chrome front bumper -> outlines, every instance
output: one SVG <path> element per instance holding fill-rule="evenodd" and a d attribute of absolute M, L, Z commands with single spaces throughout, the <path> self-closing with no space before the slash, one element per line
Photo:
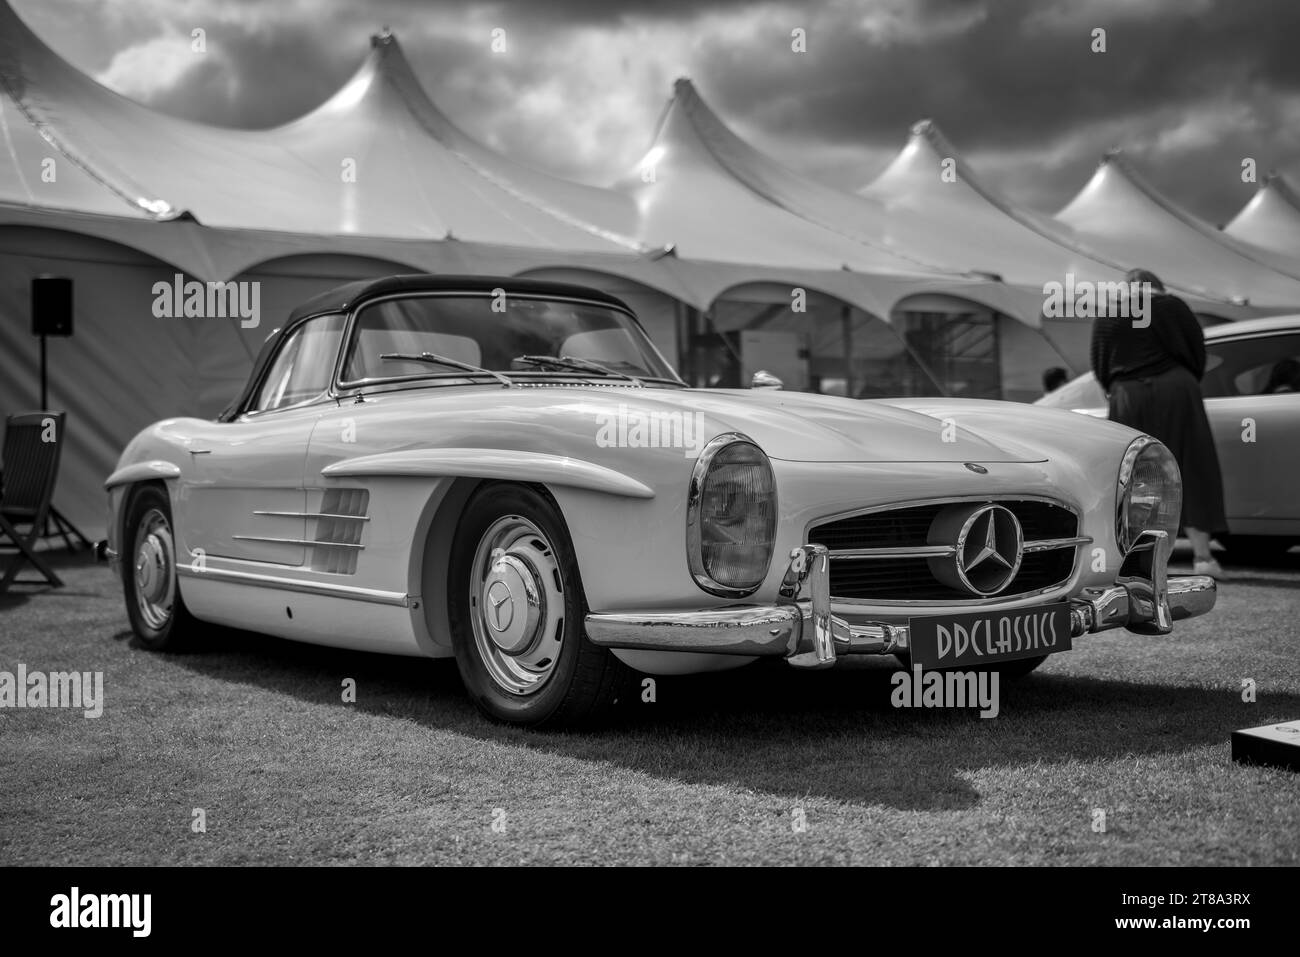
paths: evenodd
<path fill-rule="evenodd" d="M 795 549 L 777 604 L 739 605 L 690 611 L 589 614 L 586 618 L 587 637 L 595 644 L 614 649 L 689 652 L 753 656 L 779 656 L 800 667 L 828 667 L 841 655 L 888 655 L 909 648 L 909 626 L 886 622 L 850 623 L 831 613 L 828 552 L 822 545 L 805 545 Z M 1174 621 L 1205 614 L 1214 607 L 1217 595 L 1215 580 L 1202 575 L 1169 579 L 1166 570 L 1172 545 L 1165 531 L 1150 531 L 1143 533 L 1125 559 L 1113 586 L 1085 589 L 1069 600 L 1072 637 L 1119 627 L 1141 634 L 1167 634 Z"/>

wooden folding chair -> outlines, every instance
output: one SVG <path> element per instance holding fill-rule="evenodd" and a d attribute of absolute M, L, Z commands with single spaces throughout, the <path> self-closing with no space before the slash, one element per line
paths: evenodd
<path fill-rule="evenodd" d="M 3 446 L 3 470 L 0 488 L 0 548 L 17 551 L 0 581 L 0 595 L 14 583 L 39 583 L 34 580 L 18 580 L 17 575 L 23 564 L 30 564 L 43 576 L 44 582 L 57 587 L 64 583 L 34 549 L 44 530 L 56 483 L 64 430 L 65 412 L 42 411 L 11 415 L 6 418 Z M 4 544 L 6 538 L 13 544 Z"/>

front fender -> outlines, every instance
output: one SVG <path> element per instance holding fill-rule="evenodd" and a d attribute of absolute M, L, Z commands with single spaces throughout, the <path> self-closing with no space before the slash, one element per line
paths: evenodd
<path fill-rule="evenodd" d="M 131 464 L 117 469 L 104 482 L 105 489 L 110 490 L 120 486 L 149 481 L 174 479 L 180 477 L 181 469 L 173 463 L 155 459 Z"/>
<path fill-rule="evenodd" d="M 569 487 L 633 498 L 650 499 L 656 494 L 648 485 L 619 471 L 580 459 L 547 453 L 511 450 L 464 448 L 406 450 L 366 455 L 342 460 L 324 467 L 320 473 L 327 478 L 380 476 L 460 477 L 542 483 L 549 486 Z"/>

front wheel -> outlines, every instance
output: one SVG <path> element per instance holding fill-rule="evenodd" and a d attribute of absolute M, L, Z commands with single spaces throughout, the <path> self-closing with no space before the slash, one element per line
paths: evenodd
<path fill-rule="evenodd" d="M 520 725 L 564 725 L 584 722 L 605 711 L 615 700 L 629 672 L 609 651 L 591 644 L 584 635 L 585 602 L 574 552 L 561 514 L 549 498 L 529 487 L 495 483 L 481 487 L 469 500 L 453 540 L 448 579 L 448 605 L 455 655 L 463 682 L 478 707 L 492 718 Z"/>
<path fill-rule="evenodd" d="M 128 615 L 134 634 L 145 647 L 159 651 L 179 651 L 192 644 L 200 627 L 185 605 L 178 586 L 177 575 L 176 545 L 169 500 L 165 491 L 155 486 L 146 486 L 135 491 L 130 500 L 123 526 L 122 579 Z"/>

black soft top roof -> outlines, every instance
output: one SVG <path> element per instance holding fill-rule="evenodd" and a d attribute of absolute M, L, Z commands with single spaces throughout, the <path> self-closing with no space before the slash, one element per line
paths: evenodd
<path fill-rule="evenodd" d="M 307 317 L 350 311 L 369 300 L 402 293 L 445 292 L 489 293 L 500 287 L 508 295 L 583 299 L 631 311 L 621 300 L 599 290 L 579 285 L 526 278 L 474 275 L 403 274 L 374 279 L 363 279 L 344 284 L 314 296 L 294 309 L 286 320 L 266 338 L 255 360 L 253 368 L 240 394 L 218 417 L 218 421 L 228 421 L 236 416 L 249 399 L 285 330 Z"/>
<path fill-rule="evenodd" d="M 404 274 L 374 279 L 357 280 L 321 293 L 294 309 L 286 322 L 286 326 L 303 317 L 350 310 L 368 300 L 394 294 L 408 293 L 462 291 L 489 293 L 496 288 L 504 289 L 507 295 L 529 295 L 587 299 L 628 310 L 626 303 L 597 289 L 573 284 L 526 278 L 475 275 Z"/>

